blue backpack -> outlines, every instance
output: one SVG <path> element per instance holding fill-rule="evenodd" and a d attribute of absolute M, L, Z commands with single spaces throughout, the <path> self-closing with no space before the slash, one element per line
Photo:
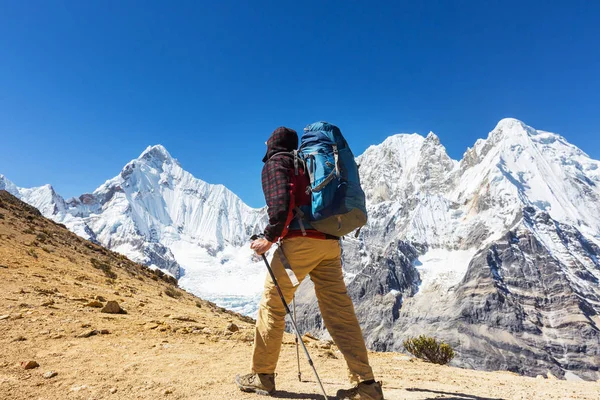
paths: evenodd
<path fill-rule="evenodd" d="M 316 122 L 306 127 L 300 143 L 299 154 L 304 161 L 310 182 L 307 192 L 311 192 L 311 205 L 303 207 L 304 218 L 308 220 L 311 227 L 321 232 L 336 236 L 343 236 L 366 224 L 367 220 L 367 214 L 365 202 L 365 195 L 361 187 L 357 166 L 354 156 L 342 134 L 339 128 L 326 122 Z"/>

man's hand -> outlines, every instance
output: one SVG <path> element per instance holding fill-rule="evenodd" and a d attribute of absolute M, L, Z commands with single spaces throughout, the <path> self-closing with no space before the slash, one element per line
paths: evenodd
<path fill-rule="evenodd" d="M 273 244 L 273 243 L 263 238 L 259 238 L 259 239 L 254 240 L 251 244 L 250 248 L 256 252 L 256 254 L 261 255 L 265 253 L 270 249 Z"/>

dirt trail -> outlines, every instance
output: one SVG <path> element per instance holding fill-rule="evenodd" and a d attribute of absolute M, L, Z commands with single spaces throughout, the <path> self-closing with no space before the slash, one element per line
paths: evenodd
<path fill-rule="evenodd" d="M 45 399 L 244 399 L 264 398 L 239 392 L 233 383 L 234 375 L 248 371 L 254 322 L 183 292 L 166 279 L 105 249 L 82 240 L 4 193 L 0 193 L 0 380 L 0 399 L 30 400 Z M 600 383 L 527 378 L 504 372 L 482 372 L 428 364 L 397 353 L 371 353 L 370 357 L 378 379 L 382 380 L 387 399 L 448 399 L 479 400 L 516 399 L 600 399 Z M 297 399 L 321 399 L 310 369 L 302 357 L 303 382 L 297 382 L 296 355 L 292 335 L 286 335 L 278 370 L 276 398 Z M 340 353 L 328 343 L 307 339 L 309 348 L 331 400 L 338 389 L 346 386 L 344 362 Z M 107 314 L 92 305 L 104 305 L 111 300 L 117 301 L 127 314 Z M 25 371 L 20 362 L 34 360 L 40 367 Z M 42 375 L 56 371 L 56 376 L 48 378 Z"/>

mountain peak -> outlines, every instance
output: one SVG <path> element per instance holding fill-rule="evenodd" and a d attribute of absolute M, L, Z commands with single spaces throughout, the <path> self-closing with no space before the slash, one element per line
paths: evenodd
<path fill-rule="evenodd" d="M 511 117 L 507 118 L 504 118 L 500 120 L 497 124 L 496 129 L 501 128 L 505 128 L 510 129 L 516 127 L 521 127 L 525 128 L 527 126 L 522 121 L 515 118 L 509 118 Z"/>
<path fill-rule="evenodd" d="M 517 119 L 511 118 L 505 118 L 500 120 L 494 129 L 490 132 L 489 139 L 492 139 L 492 141 L 497 142 L 503 139 L 514 138 L 528 136 L 532 136 L 535 130 L 521 121 Z"/>
<path fill-rule="evenodd" d="M 173 161 L 174 159 L 163 145 L 157 144 L 158 145 L 148 146 L 142 153 L 138 159 L 142 159 L 151 161 L 152 160 L 158 160 L 163 162 L 168 161 Z"/>
<path fill-rule="evenodd" d="M 439 138 L 434 132 L 430 131 L 427 136 L 426 139 L 427 142 L 432 142 L 440 144 L 440 140 Z"/>

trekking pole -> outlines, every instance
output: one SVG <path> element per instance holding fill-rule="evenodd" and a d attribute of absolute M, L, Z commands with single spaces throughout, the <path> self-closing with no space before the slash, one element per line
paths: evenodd
<path fill-rule="evenodd" d="M 307 358 L 308 362 L 312 369 L 325 399 L 326 400 L 328 399 L 326 392 L 320 379 L 306 346 L 302 340 L 299 330 L 294 319 L 291 314 L 291 311 L 285 299 L 277 280 L 267 259 L 265 255 L 266 254 L 262 254 L 262 258 L 265 264 L 273 282 L 276 288 L 280 298 L 284 306 L 286 313 L 290 318 L 293 327 L 296 334 L 297 338 L 301 344 Z M 253 235 L 250 240 L 255 240 L 260 237 L 257 235 Z"/>
<path fill-rule="evenodd" d="M 298 376 L 299 382 L 303 382 L 302 381 L 300 366 L 299 353 L 299 349 L 298 336 L 295 337 L 296 350 L 297 360 Z M 296 307 L 295 296 L 294 296 L 292 301 L 293 307 L 293 317 L 295 321 L 296 319 L 297 314 L 296 311 Z"/>

